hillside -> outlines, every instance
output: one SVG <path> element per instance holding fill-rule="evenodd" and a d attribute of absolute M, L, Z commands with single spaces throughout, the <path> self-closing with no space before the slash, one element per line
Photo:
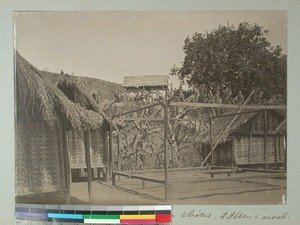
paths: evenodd
<path fill-rule="evenodd" d="M 115 98 L 115 93 L 122 92 L 125 90 L 120 84 L 99 79 L 95 78 L 85 77 L 75 76 L 69 75 L 82 89 L 84 92 L 91 96 L 95 93 L 96 100 L 100 103 L 106 100 L 107 99 L 111 100 Z M 54 84 L 59 80 L 61 75 L 60 74 L 44 71 L 42 71 L 43 75 L 53 84 Z"/>

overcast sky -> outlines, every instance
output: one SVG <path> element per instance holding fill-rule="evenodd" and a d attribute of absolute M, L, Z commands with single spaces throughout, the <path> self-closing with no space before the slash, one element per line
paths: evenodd
<path fill-rule="evenodd" d="M 269 31 L 268 37 L 273 45 L 281 45 L 285 54 L 287 50 L 286 12 L 282 11 L 185 11 L 167 12 L 163 11 L 149 12 L 125 12 L 120 11 L 102 12 L 20 12 L 15 14 L 16 48 L 26 59 L 39 69 L 45 69 L 52 72 L 64 72 L 78 76 L 86 76 L 99 78 L 104 80 L 122 83 L 123 76 L 134 75 L 169 74 L 170 68 L 174 65 L 180 66 L 184 59 L 183 49 L 184 41 L 187 36 L 197 32 L 201 33 L 215 29 L 221 24 L 229 23 L 236 25 L 241 22 L 247 21 L 251 23 L 257 23 Z"/>

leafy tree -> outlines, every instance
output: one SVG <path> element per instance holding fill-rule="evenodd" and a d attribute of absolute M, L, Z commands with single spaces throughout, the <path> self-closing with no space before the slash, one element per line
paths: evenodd
<path fill-rule="evenodd" d="M 247 21 L 239 24 L 237 28 L 232 25 L 221 25 L 216 29 L 204 34 L 196 33 L 190 37 L 188 36 L 185 40 L 183 49 L 185 54 L 184 62 L 180 68 L 174 66 L 171 70 L 171 74 L 178 76 L 182 83 L 187 82 L 190 87 L 200 90 L 204 87 L 208 88 L 213 95 L 219 95 L 225 98 L 229 98 L 226 96 L 229 92 L 232 98 L 238 95 L 248 96 L 254 88 L 258 89 L 263 94 L 263 98 L 267 99 L 275 95 L 286 96 L 286 58 L 282 57 L 281 52 L 282 50 L 280 46 L 272 46 L 267 38 L 268 31 L 257 24 L 249 24 Z"/>

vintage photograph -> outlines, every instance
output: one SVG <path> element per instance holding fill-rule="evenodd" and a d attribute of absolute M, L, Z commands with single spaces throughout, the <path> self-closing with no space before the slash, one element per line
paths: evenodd
<path fill-rule="evenodd" d="M 288 203 L 287 187 L 287 11 L 60 11 L 15 11 L 14 16 L 15 107 L 15 202 L 20 203 L 61 204 L 151 205 L 156 204 L 193 205 L 276 205 Z"/>

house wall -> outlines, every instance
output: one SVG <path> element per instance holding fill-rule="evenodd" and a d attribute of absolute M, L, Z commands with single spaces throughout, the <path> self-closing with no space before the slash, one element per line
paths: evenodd
<path fill-rule="evenodd" d="M 64 170 L 65 167 L 63 157 L 64 159 L 61 128 L 56 128 L 52 129 L 42 120 L 34 120 L 29 121 L 25 119 L 18 118 L 16 125 L 16 133 L 15 137 L 16 145 L 15 157 L 16 167 L 16 195 L 21 195 L 33 193 L 44 193 L 65 190 L 66 188 L 66 182 Z"/>
<path fill-rule="evenodd" d="M 85 151 L 84 138 L 84 132 L 82 131 L 68 131 L 68 140 L 69 150 L 70 168 L 73 169 L 83 169 L 87 168 L 86 163 Z M 104 167 L 103 159 L 104 157 L 104 149 L 103 130 L 97 129 L 99 130 L 91 130 L 90 133 L 90 145 L 91 163 L 91 167 L 94 168 L 99 168 Z"/>
<path fill-rule="evenodd" d="M 284 146 L 283 135 L 266 135 L 266 154 L 264 152 L 264 135 L 252 135 L 251 140 L 251 145 L 249 148 L 250 141 L 249 136 L 239 135 L 234 138 L 234 156 L 236 164 L 243 164 L 262 163 L 267 162 L 271 163 L 275 163 L 275 150 L 276 152 L 277 162 L 284 162 Z M 266 156 L 266 159 L 264 159 L 264 153 Z M 250 150 L 250 154 L 249 153 Z M 250 155 L 250 159 L 249 156 Z"/>

